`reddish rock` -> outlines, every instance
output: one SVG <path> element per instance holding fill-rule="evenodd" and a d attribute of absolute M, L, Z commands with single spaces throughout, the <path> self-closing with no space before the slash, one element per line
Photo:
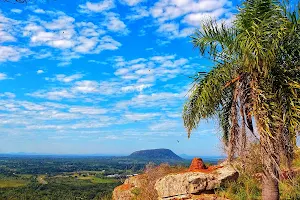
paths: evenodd
<path fill-rule="evenodd" d="M 200 170 L 207 169 L 207 168 L 204 163 L 202 159 L 200 158 L 194 158 L 191 163 L 190 168 L 189 166 L 189 171 L 195 171 Z"/>

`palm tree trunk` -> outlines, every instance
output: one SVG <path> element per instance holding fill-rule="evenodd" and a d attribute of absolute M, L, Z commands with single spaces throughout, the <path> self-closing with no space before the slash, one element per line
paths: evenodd
<path fill-rule="evenodd" d="M 262 193 L 262 199 L 265 200 L 279 200 L 279 194 L 278 179 L 274 178 L 270 173 L 266 172 L 264 173 L 267 173 L 263 175 Z"/>
<path fill-rule="evenodd" d="M 279 195 L 279 168 L 278 163 L 280 162 L 279 151 L 278 147 L 276 147 L 277 141 L 272 138 L 268 136 L 261 135 L 260 141 L 261 143 L 261 150 L 263 169 L 262 190 L 262 199 L 265 200 L 279 200 L 280 196 Z"/>
<path fill-rule="evenodd" d="M 265 94 L 262 95 L 261 93 L 253 92 L 253 99 L 255 99 L 254 107 L 253 109 L 255 114 L 254 116 L 258 133 L 260 137 L 261 156 L 262 162 L 263 171 L 262 190 L 262 200 L 280 200 L 279 191 L 279 172 L 280 168 L 279 167 L 280 159 L 279 155 L 280 151 L 280 145 L 278 134 L 279 130 L 275 130 L 275 127 L 270 126 L 269 122 L 264 119 L 270 119 L 269 115 L 270 115 L 268 107 L 264 106 L 264 99 L 262 98 Z M 258 80 L 254 78 L 251 82 L 252 91 L 257 91 L 259 87 L 258 86 Z"/>

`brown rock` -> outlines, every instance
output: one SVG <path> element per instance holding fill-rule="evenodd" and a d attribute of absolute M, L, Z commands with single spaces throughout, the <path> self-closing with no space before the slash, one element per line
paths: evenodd
<path fill-rule="evenodd" d="M 134 187 L 133 187 L 129 184 L 123 184 L 123 185 L 116 187 L 113 192 L 113 200 L 131 200 L 134 196 L 132 192 L 132 191 Z"/>
<path fill-rule="evenodd" d="M 238 177 L 238 173 L 230 166 L 224 166 L 207 173 L 199 171 L 192 171 L 183 173 L 175 174 L 170 174 L 165 176 L 157 181 L 155 185 L 155 189 L 156 189 L 160 200 L 168 200 L 176 198 L 179 199 L 188 199 L 189 196 L 195 194 L 201 194 L 219 187 L 227 181 L 235 181 Z"/>
<path fill-rule="evenodd" d="M 200 170 L 207 169 L 207 168 L 204 163 L 202 159 L 200 158 L 194 158 L 191 163 L 190 168 L 189 166 L 189 171 L 195 171 Z"/>
<path fill-rule="evenodd" d="M 136 176 L 134 176 L 126 179 L 124 183 L 124 184 L 121 185 L 115 188 L 113 192 L 113 200 L 132 200 L 134 197 L 134 195 L 132 191 L 136 188 L 142 187 L 141 186 L 141 182 L 140 175 Z"/>

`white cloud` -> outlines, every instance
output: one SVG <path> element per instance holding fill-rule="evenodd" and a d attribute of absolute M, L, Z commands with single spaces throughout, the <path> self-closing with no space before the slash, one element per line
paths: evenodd
<path fill-rule="evenodd" d="M 199 28 L 200 24 L 203 20 L 212 19 L 221 20 L 228 20 L 232 14 L 232 5 L 231 1 L 227 0 L 160 0 L 154 4 L 154 5 L 150 10 L 152 16 L 156 22 L 158 26 L 157 32 L 163 36 L 172 39 L 183 37 L 187 37 L 193 33 L 195 27 Z"/>
<path fill-rule="evenodd" d="M 103 114 L 107 113 L 107 109 L 104 109 L 92 107 L 85 107 L 82 106 L 78 107 L 71 107 L 69 110 L 69 112 L 74 113 L 78 113 L 92 115 L 96 115 Z"/>
<path fill-rule="evenodd" d="M 71 82 L 75 80 L 81 79 L 83 76 L 83 74 L 74 74 L 69 76 L 62 74 L 57 74 L 55 78 L 51 80 L 56 80 L 62 82 L 67 83 Z"/>
<path fill-rule="evenodd" d="M 3 80 L 8 79 L 7 75 L 3 73 L 0 73 L 0 80 Z"/>
<path fill-rule="evenodd" d="M 94 93 L 98 91 L 98 86 L 99 86 L 98 82 L 94 81 L 85 80 L 83 81 L 79 81 L 75 82 L 75 84 L 73 88 L 73 89 L 75 92 L 86 93 Z"/>
<path fill-rule="evenodd" d="M 22 10 L 18 9 L 11 9 L 11 12 L 20 14 L 21 12 L 22 14 Z"/>
<path fill-rule="evenodd" d="M 54 21 L 48 22 L 43 22 L 44 27 L 50 30 L 59 30 L 62 35 L 64 35 L 61 37 L 65 37 L 69 38 L 71 37 L 68 37 L 68 31 L 72 31 L 73 33 L 73 30 L 68 30 L 71 29 L 72 29 L 74 25 L 73 26 L 73 22 L 76 20 L 74 18 L 69 16 L 64 15 L 62 16 L 57 17 L 59 18 L 52 20 Z"/>
<path fill-rule="evenodd" d="M 226 0 L 198 0 L 200 1 L 194 0 L 160 0 L 159 2 L 155 3 L 151 10 L 152 16 L 162 22 L 169 20 L 175 19 L 190 13 L 205 12 L 213 11 L 223 7 L 226 6 L 230 6 L 231 4 Z"/>
<path fill-rule="evenodd" d="M 114 32 L 118 32 L 120 34 L 125 35 L 129 33 L 129 32 L 124 22 L 120 20 L 119 15 L 115 13 L 111 12 L 110 12 L 105 15 L 105 19 L 102 25 L 107 27 L 107 29 Z"/>
<path fill-rule="evenodd" d="M 175 23 L 161 23 L 159 27 L 157 31 L 157 32 L 162 34 L 162 35 L 166 36 L 171 39 L 178 38 L 186 37 L 192 34 L 195 30 L 196 29 L 191 27 L 189 28 L 181 28 L 180 30 L 179 24 Z"/>
<path fill-rule="evenodd" d="M 137 20 L 150 16 L 150 12 L 148 11 L 147 7 L 143 6 L 135 6 L 137 7 L 133 7 L 131 10 L 131 13 L 128 15 L 127 15 L 126 19 L 131 20 Z"/>
<path fill-rule="evenodd" d="M 3 31 L 2 32 L 0 27 L 0 41 L 1 43 L 5 42 L 9 42 L 16 41 L 16 38 L 7 32 Z"/>
<path fill-rule="evenodd" d="M 15 36 L 19 33 L 17 33 L 19 26 L 20 22 L 16 20 L 9 18 L 5 17 L 0 10 L 0 43 L 9 42 L 13 42 L 17 40 Z"/>
<path fill-rule="evenodd" d="M 143 58 L 135 59 L 130 61 L 126 61 L 121 57 L 116 57 L 113 63 L 117 68 L 114 74 L 124 80 L 129 81 L 136 81 L 137 85 L 141 85 L 141 83 L 146 84 L 152 84 L 158 79 L 162 81 L 166 81 L 175 77 L 180 74 L 186 74 L 188 67 L 188 59 L 182 58 L 176 59 L 176 55 L 167 55 L 165 56 L 154 56 L 147 59 Z M 132 90 L 133 90 L 133 87 L 127 87 Z"/>
<path fill-rule="evenodd" d="M 183 94 L 176 93 L 160 92 L 161 93 L 145 94 L 140 94 L 127 101 L 120 101 L 116 104 L 116 108 L 119 109 L 128 109 L 129 107 L 138 108 L 160 108 L 174 106 L 178 106 L 178 100 L 179 98 L 183 98 Z"/>
<path fill-rule="evenodd" d="M 75 46 L 74 42 L 69 40 L 63 39 L 59 40 L 56 40 L 49 42 L 50 46 L 54 46 L 53 47 L 65 49 L 66 48 L 70 48 L 74 46 Z"/>
<path fill-rule="evenodd" d="M 79 37 L 78 39 L 80 43 L 80 45 L 76 46 L 74 49 L 76 52 L 87 53 L 91 51 L 95 47 L 98 42 L 98 38 L 94 37 L 93 38 Z"/>
<path fill-rule="evenodd" d="M 150 120 L 156 117 L 157 117 L 162 115 L 159 113 L 128 113 L 124 115 L 127 119 L 135 121 L 144 120 Z"/>
<path fill-rule="evenodd" d="M 93 3 L 88 1 L 88 2 L 85 3 L 87 4 L 79 5 L 79 11 L 83 13 L 89 13 L 94 12 L 99 13 L 110 9 L 115 7 L 114 2 L 113 0 L 105 0 L 97 3 Z"/>
<path fill-rule="evenodd" d="M 22 57 L 26 57 L 31 54 L 31 52 L 30 50 L 26 48 L 22 48 L 15 46 L 0 46 L 0 62 L 12 61 L 15 62 L 19 61 Z"/>
<path fill-rule="evenodd" d="M 191 25 L 196 26 L 200 26 L 201 22 L 212 19 L 217 19 L 227 12 L 227 10 L 223 8 L 220 8 L 211 12 L 195 13 L 190 14 L 185 16 L 183 20 L 183 22 L 184 22 Z"/>
<path fill-rule="evenodd" d="M 9 92 L 5 92 L 1 94 L 0 92 L 0 97 L 4 97 L 12 99 L 16 97 L 17 96 L 13 93 Z M 1 74 L 0 76 L 1 77 Z M 1 79 L 2 78 L 0 78 L 0 79 Z"/>
<path fill-rule="evenodd" d="M 113 13 L 108 13 L 105 19 L 108 23 L 106 25 L 101 27 L 89 21 L 83 22 L 76 22 L 75 18 L 68 16 L 64 13 L 56 16 L 51 16 L 52 20 L 48 21 L 44 21 L 34 16 L 26 25 L 23 29 L 23 37 L 30 37 L 31 46 L 46 46 L 61 50 L 62 55 L 54 57 L 54 59 L 60 60 L 59 66 L 63 66 L 71 64 L 71 60 L 80 58 L 82 54 L 96 54 L 106 50 L 115 50 L 119 48 L 121 44 L 108 35 L 103 35 L 107 32 L 103 28 L 107 27 L 108 30 L 116 32 L 120 31 L 120 33 L 124 34 L 128 33 L 128 31 L 125 24 L 120 20 L 118 15 Z M 36 56 L 39 59 L 53 56 L 50 51 L 41 53 L 41 56 L 38 52 Z"/>
<path fill-rule="evenodd" d="M 70 65 L 72 63 L 69 61 L 63 61 L 65 62 L 61 62 L 57 65 L 61 67 L 64 66 Z"/>
<path fill-rule="evenodd" d="M 42 14 L 47 13 L 42 9 L 35 9 L 33 12 L 35 13 Z"/>
<path fill-rule="evenodd" d="M 126 92 L 131 91 L 138 91 L 140 92 L 147 88 L 149 88 L 153 85 L 151 84 L 141 84 L 139 85 L 130 85 L 122 87 L 121 90 L 122 91 Z"/>
<path fill-rule="evenodd" d="M 36 70 L 38 71 L 35 73 L 40 74 L 46 73 L 42 70 Z"/>
<path fill-rule="evenodd" d="M 134 6 L 144 1 L 145 0 L 120 0 L 121 2 L 122 3 L 123 3 L 129 6 Z"/>
<path fill-rule="evenodd" d="M 38 91 L 33 93 L 29 93 L 26 95 L 39 98 L 44 98 L 52 100 L 60 100 L 64 98 L 71 99 L 71 98 L 75 98 L 74 94 L 65 89 L 60 89 L 62 90 L 56 89 L 52 91 Z"/>
<path fill-rule="evenodd" d="M 149 129 L 153 131 L 159 131 L 174 130 L 179 127 L 179 122 L 177 121 L 171 120 L 173 121 L 170 120 L 166 121 L 165 121 L 153 124 L 149 126 Z"/>
<path fill-rule="evenodd" d="M 96 54 L 98 51 L 98 53 L 105 50 L 117 50 L 122 44 L 115 40 L 110 36 L 105 36 L 100 39 L 100 43 L 95 50 Z"/>

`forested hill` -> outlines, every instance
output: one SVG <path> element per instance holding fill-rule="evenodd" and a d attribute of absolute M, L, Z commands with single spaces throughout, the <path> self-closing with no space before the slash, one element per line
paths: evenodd
<path fill-rule="evenodd" d="M 128 156 L 130 158 L 144 160 L 169 160 L 177 161 L 181 161 L 185 160 L 174 153 L 174 152 L 168 149 L 151 149 L 149 150 L 142 150 L 134 152 Z"/>

